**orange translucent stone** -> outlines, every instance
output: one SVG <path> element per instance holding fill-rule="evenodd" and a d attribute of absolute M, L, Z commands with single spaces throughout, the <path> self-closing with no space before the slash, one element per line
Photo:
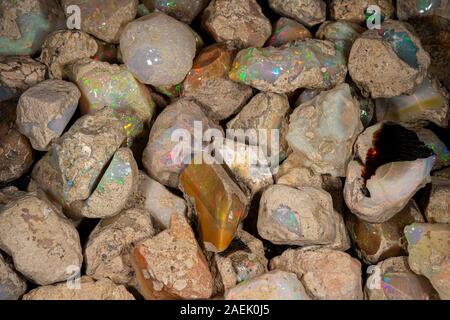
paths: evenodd
<path fill-rule="evenodd" d="M 225 250 L 229 246 L 235 235 L 239 224 L 245 217 L 247 213 L 248 203 L 248 198 L 238 186 L 228 175 L 224 168 L 218 164 L 192 164 L 186 167 L 180 177 L 180 186 L 194 206 L 198 218 L 200 234 L 206 248 L 211 251 L 220 252 Z"/>

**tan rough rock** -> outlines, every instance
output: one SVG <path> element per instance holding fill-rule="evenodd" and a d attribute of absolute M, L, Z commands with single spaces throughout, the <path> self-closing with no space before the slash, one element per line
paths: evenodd
<path fill-rule="evenodd" d="M 116 285 L 111 280 L 105 279 L 95 280 L 87 276 L 83 276 L 78 280 L 74 280 L 70 284 L 64 283 L 48 286 L 42 286 L 35 289 L 24 295 L 23 300 L 135 300 L 132 294 L 128 292 L 126 288 L 122 285 Z M 80 288 L 76 287 L 79 282 Z"/>
<path fill-rule="evenodd" d="M 308 27 L 311 27 L 317 24 L 321 23 L 326 20 L 326 5 L 325 1 L 321 0 L 269 0 L 269 6 L 276 12 L 283 16 L 289 17 L 294 19 Z"/>
<path fill-rule="evenodd" d="M 426 218 L 428 223 L 443 223 L 450 224 L 450 179 L 447 179 L 439 177 L 432 177 L 431 184 L 431 189 L 428 198 L 425 194 L 423 201 L 424 209 L 424 214 Z"/>
<path fill-rule="evenodd" d="M 27 285 L 25 280 L 16 272 L 11 264 L 5 259 L 0 252 L 0 300 L 18 300 L 26 291 Z"/>
<path fill-rule="evenodd" d="M 381 10 L 381 14 L 387 19 L 393 16 L 394 12 L 394 7 L 391 0 L 332 0 L 330 4 L 330 8 L 331 16 L 332 20 L 347 20 L 358 23 L 363 23 L 365 20 L 365 10 L 371 5 L 375 5 L 379 6 Z"/>

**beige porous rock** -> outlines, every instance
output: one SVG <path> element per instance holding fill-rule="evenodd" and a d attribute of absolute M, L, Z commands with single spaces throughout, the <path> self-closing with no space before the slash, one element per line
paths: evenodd
<path fill-rule="evenodd" d="M 356 259 L 344 252 L 327 249 L 318 249 L 310 250 L 306 248 L 304 249 L 288 249 L 280 256 L 273 258 L 270 263 L 270 270 L 276 269 L 295 273 L 304 286 L 308 294 L 315 300 L 363 300 L 361 269 L 361 263 Z"/>
<path fill-rule="evenodd" d="M 322 22 L 326 20 L 326 5 L 325 1 L 321 0 L 269 0 L 269 5 L 274 11 L 283 16 L 289 17 L 294 19 L 308 27 L 311 27 Z"/>
<path fill-rule="evenodd" d="M 0 210 L 9 203 L 22 197 L 26 195 L 27 194 L 25 191 L 21 191 L 15 187 L 14 186 L 10 186 L 2 189 L 0 189 Z"/>
<path fill-rule="evenodd" d="M 65 66 L 79 59 L 92 57 L 97 53 L 98 45 L 95 39 L 82 31 L 76 30 L 62 30 L 53 33 L 48 36 L 44 42 L 39 60 L 47 66 L 49 77 L 53 79 L 61 79 L 65 78 Z"/>
<path fill-rule="evenodd" d="M 134 251 L 133 260 L 133 266 L 135 270 L 138 283 L 139 290 L 146 299 L 207 299 L 212 295 L 213 287 L 213 279 L 204 255 L 196 240 L 193 232 L 186 219 L 180 215 L 174 214 L 171 218 L 170 228 L 160 233 L 154 237 L 144 240 L 137 245 Z"/>
<path fill-rule="evenodd" d="M 236 286 L 225 293 L 225 299 L 228 300 L 310 300 L 310 298 L 305 291 L 305 289 L 294 273 L 275 270 L 273 272 L 268 272 Z"/>
<path fill-rule="evenodd" d="M 17 101 L 9 100 L 8 101 L 0 102 L 0 160 L 0 183 L 7 183 L 19 178 L 27 172 L 33 163 L 34 156 L 32 147 L 27 137 L 20 133 L 15 123 L 16 117 Z"/>
<path fill-rule="evenodd" d="M 383 261 L 374 266 L 369 266 L 368 272 L 370 275 L 367 280 L 364 289 L 366 299 L 371 300 L 438 300 L 439 296 L 432 286 L 427 278 L 416 274 L 409 268 L 407 256 L 389 258 Z"/>
<path fill-rule="evenodd" d="M 62 0 L 61 3 L 67 17 L 70 19 L 72 11 L 68 10 L 69 7 L 76 6 L 80 9 L 81 21 L 81 30 L 90 34 L 108 43 L 119 43 L 120 36 L 125 26 L 136 17 L 139 0 L 110 0 L 106 1 L 100 0 Z"/>
<path fill-rule="evenodd" d="M 431 182 L 431 189 L 429 193 L 424 196 L 422 200 L 422 204 L 424 207 L 424 214 L 426 218 L 428 223 L 443 223 L 450 224 L 450 179 L 446 179 L 441 177 L 432 177 Z"/>
<path fill-rule="evenodd" d="M 404 228 L 405 235 L 408 242 L 408 248 L 409 256 L 408 261 L 411 268 L 416 274 L 423 275 L 428 278 L 442 300 L 450 300 L 450 283 L 448 280 L 450 277 L 450 224 L 436 224 L 414 223 Z"/>
<path fill-rule="evenodd" d="M 261 197 L 257 225 L 258 231 L 261 237 L 275 244 L 280 244 L 304 246 L 311 245 L 325 245 L 330 244 L 335 240 L 336 234 L 336 217 L 333 210 L 333 203 L 330 194 L 320 189 L 309 187 L 304 187 L 294 188 L 283 185 L 274 185 L 267 188 L 263 193 Z"/>
<path fill-rule="evenodd" d="M 26 56 L 0 56 L 0 101 L 16 98 L 21 95 L 24 91 L 45 79 L 46 67 L 45 65 Z"/>
<path fill-rule="evenodd" d="M 108 279 L 95 280 L 87 276 L 82 276 L 81 278 L 72 280 L 69 284 L 63 283 L 46 286 L 42 286 L 32 290 L 23 297 L 23 300 L 135 300 L 132 294 L 122 285 L 117 285 Z"/>
<path fill-rule="evenodd" d="M 95 279 L 108 278 L 117 284 L 127 284 L 131 282 L 134 276 L 134 272 L 131 264 L 132 246 L 141 241 L 154 235 L 154 231 L 150 215 L 147 210 L 137 209 L 129 209 L 114 217 L 102 219 L 90 235 L 84 251 L 86 267 L 86 275 L 93 277 Z"/>
<path fill-rule="evenodd" d="M 42 151 L 47 151 L 55 140 L 60 137 L 76 110 L 81 94 L 77 87 L 72 83 L 61 80 L 46 80 L 30 88 L 22 94 L 18 102 L 16 123 L 21 133 L 28 137 L 34 149 Z"/>
<path fill-rule="evenodd" d="M 394 8 L 392 0 L 332 0 L 330 4 L 330 8 L 331 16 L 332 20 L 346 20 L 362 24 L 366 19 L 365 13 L 367 8 L 372 5 L 378 6 L 381 10 L 381 14 L 386 20 L 392 17 L 394 13 Z"/>
<path fill-rule="evenodd" d="M 170 219 L 173 214 L 177 214 L 184 216 L 186 213 L 187 208 L 185 200 L 169 191 L 166 187 L 157 181 L 151 178 L 145 173 L 145 172 L 140 171 L 138 176 L 137 189 L 135 193 L 129 200 L 125 208 L 134 208 L 145 209 L 150 215 L 155 225 L 156 229 L 164 230 L 170 228 Z"/>
<path fill-rule="evenodd" d="M 40 199 L 33 195 L 29 194 L 3 207 L 0 216 L 0 248 L 13 258 L 15 269 L 32 281 L 40 285 L 46 285 L 67 280 L 80 270 L 83 259 L 78 232 L 72 224 L 52 205 L 48 202 Z"/>
<path fill-rule="evenodd" d="M 212 36 L 216 42 L 220 42 L 230 40 L 234 40 L 241 48 L 250 47 L 262 47 L 271 34 L 272 28 L 270 21 L 262 12 L 261 8 L 256 0 L 212 0 L 203 13 L 203 23 L 206 29 Z"/>
<path fill-rule="evenodd" d="M 382 29 L 375 29 L 364 32 L 354 43 L 350 52 L 348 67 L 349 73 L 352 79 L 361 90 L 364 96 L 370 96 L 373 98 L 388 98 L 398 96 L 404 94 L 411 94 L 419 87 L 426 76 L 430 62 L 430 56 L 423 48 L 419 39 L 413 32 L 412 28 L 409 24 L 398 21 L 389 20 L 382 24 Z"/>
<path fill-rule="evenodd" d="M 26 282 L 14 269 L 12 265 L 5 259 L 0 252 L 0 300 L 18 300 L 26 291 L 27 286 Z"/>

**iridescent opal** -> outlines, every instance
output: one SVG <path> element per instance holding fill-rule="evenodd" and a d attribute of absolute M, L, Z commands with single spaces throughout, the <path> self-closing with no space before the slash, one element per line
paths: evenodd
<path fill-rule="evenodd" d="M 290 42 L 298 40 L 303 40 L 308 38 L 312 38 L 312 35 L 307 28 L 298 22 L 294 20 L 288 18 L 282 17 L 274 24 L 273 28 L 273 32 L 267 43 L 267 46 L 271 46 L 278 47 Z"/>
<path fill-rule="evenodd" d="M 450 2 L 446 0 L 397 0 L 397 15 L 400 20 L 406 20 L 415 18 L 421 16 L 440 16 L 449 20 L 450 20 Z"/>
<path fill-rule="evenodd" d="M 250 48 L 240 51 L 235 59 L 232 70 L 230 71 L 229 76 L 233 81 L 250 85 L 260 90 L 280 93 L 291 92 L 298 88 L 319 89 L 329 89 L 344 81 L 347 71 L 344 56 L 340 51 L 336 50 L 333 43 L 328 41 L 307 39 L 307 40 L 293 42 L 278 48 L 273 47 L 263 48 Z"/>
<path fill-rule="evenodd" d="M 239 224 L 246 217 L 249 201 L 247 197 L 235 183 L 222 166 L 218 164 L 192 164 L 186 167 L 180 176 L 180 187 L 183 191 L 187 199 L 194 208 L 198 219 L 200 232 L 201 237 L 207 250 L 217 252 L 223 251 L 229 246 L 235 235 Z"/>
<path fill-rule="evenodd" d="M 202 11 L 209 1 L 207 0 L 144 0 L 143 2 L 145 5 L 151 12 L 156 11 L 160 11 L 165 13 L 185 23 L 190 24 L 195 17 Z"/>
<path fill-rule="evenodd" d="M 450 152 L 445 143 L 441 141 L 437 135 L 432 131 L 428 129 L 424 128 L 416 128 L 412 130 L 414 130 L 418 136 L 421 141 L 429 148 L 433 151 L 436 156 L 436 161 L 433 167 L 433 171 L 450 165 Z"/>

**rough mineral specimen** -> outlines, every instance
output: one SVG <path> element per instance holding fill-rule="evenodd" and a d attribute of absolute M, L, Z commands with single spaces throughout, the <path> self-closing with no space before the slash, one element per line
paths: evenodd
<path fill-rule="evenodd" d="M 191 158 L 191 146 L 202 148 L 200 140 L 200 146 L 194 145 L 193 137 L 196 131 L 201 139 L 204 133 L 207 129 L 217 127 L 214 123 L 207 118 L 199 106 L 195 102 L 185 99 L 181 99 L 167 107 L 161 112 L 152 127 L 149 138 L 148 144 L 144 152 L 142 160 L 148 174 L 154 179 L 167 186 L 174 187 L 178 186 L 179 175 Z M 188 137 L 184 136 L 189 133 Z M 183 141 L 178 140 L 183 139 Z"/>
<path fill-rule="evenodd" d="M 337 49 L 343 52 L 347 60 L 350 53 L 351 48 L 355 40 L 363 33 L 365 29 L 358 24 L 343 20 L 339 21 L 327 21 L 321 24 L 316 34 L 316 39 L 329 40 L 334 42 Z"/>
<path fill-rule="evenodd" d="M 394 13 L 394 7 L 391 0 L 332 0 L 330 5 L 330 9 L 331 15 L 332 20 L 348 20 L 357 23 L 363 23 L 367 19 L 366 10 L 369 6 L 374 5 L 378 6 L 381 10 L 381 15 L 384 19 L 388 19 L 392 17 Z"/>
<path fill-rule="evenodd" d="M 428 194 L 424 195 L 422 199 L 421 203 L 424 209 L 424 213 L 428 223 L 445 223 L 450 224 L 450 180 L 442 177 L 432 177 L 431 182 L 431 188 Z"/>
<path fill-rule="evenodd" d="M 77 87 L 72 83 L 61 80 L 45 80 L 32 87 L 23 93 L 20 98 L 17 107 L 17 115 L 16 124 L 21 133 L 28 137 L 34 149 L 42 151 L 48 150 L 56 139 L 60 137 L 76 110 L 81 95 Z"/>
<path fill-rule="evenodd" d="M 241 48 L 252 47 L 262 47 L 271 34 L 272 27 L 269 19 L 265 17 L 259 5 L 256 0 L 212 0 L 208 7 L 203 11 L 203 23 L 206 29 L 212 36 L 216 42 L 220 42 L 230 40 L 234 40 Z"/>
<path fill-rule="evenodd" d="M 196 50 L 196 43 L 194 35 L 190 28 L 186 25 L 169 16 L 162 13 L 153 13 L 133 21 L 126 26 L 121 36 L 120 45 L 124 61 L 128 68 L 136 77 L 139 81 L 156 86 L 175 85 L 182 82 L 192 66 L 192 62 L 194 58 Z"/>
<path fill-rule="evenodd" d="M 20 133 L 15 124 L 16 116 L 16 109 L 17 101 L 9 100 L 4 102 L 0 102 L 0 183 L 6 183 L 19 178 L 29 170 L 33 162 L 33 150 L 30 143 L 26 137 Z"/>
<path fill-rule="evenodd" d="M 436 156 L 436 161 L 433 167 L 433 171 L 450 165 L 450 152 L 446 145 L 439 138 L 434 132 L 428 129 L 424 128 L 416 128 L 412 130 L 418 135 L 419 140 L 423 142 L 426 146 L 432 150 Z"/>
<path fill-rule="evenodd" d="M 401 95 L 389 98 L 376 100 L 376 116 L 378 121 L 391 121 L 403 123 L 408 126 L 422 126 L 432 122 L 442 127 L 448 127 L 448 124 L 450 116 L 449 101 L 450 96 L 446 90 L 433 78 L 425 77 L 421 85 L 410 95 Z"/>
<path fill-rule="evenodd" d="M 320 189 L 311 187 L 304 187 L 294 188 L 283 185 L 274 185 L 267 188 L 261 196 L 257 226 L 259 235 L 263 238 L 275 244 L 280 244 L 304 246 L 308 245 L 329 244 L 333 242 L 336 236 L 336 224 L 332 199 L 328 193 Z"/>
<path fill-rule="evenodd" d="M 117 285 L 110 280 L 106 279 L 95 280 L 87 276 L 82 276 L 80 279 L 72 280 L 68 283 L 62 283 L 49 286 L 42 286 L 32 290 L 23 297 L 23 300 L 135 300 L 132 294 L 122 285 Z"/>
<path fill-rule="evenodd" d="M 15 269 L 35 283 L 42 285 L 47 285 L 66 280 L 72 277 L 75 269 L 80 270 L 82 262 L 82 255 L 79 236 L 74 226 L 53 206 L 49 202 L 42 200 L 31 194 L 7 204 L 0 213 L 0 248 L 13 258 Z"/>
<path fill-rule="evenodd" d="M 136 80 L 128 69 L 123 65 L 112 65 L 106 62 L 102 62 L 89 59 L 82 59 L 69 66 L 71 80 L 77 84 L 82 94 L 82 98 L 80 102 L 82 113 L 91 113 L 103 108 L 108 107 L 118 111 L 127 112 L 131 110 L 135 112 L 140 121 L 148 121 L 154 113 L 155 105 L 151 97 L 147 88 Z M 132 136 L 141 130 L 140 125 L 131 119 L 127 130 Z"/>
<path fill-rule="evenodd" d="M 363 300 L 361 272 L 361 265 L 359 261 L 348 254 L 344 252 L 327 249 L 318 249 L 312 250 L 305 248 L 296 250 L 290 249 L 286 250 L 282 255 L 271 260 L 270 265 L 270 269 L 276 269 L 295 273 L 305 287 L 306 291 L 313 299 L 322 300 Z"/>
<path fill-rule="evenodd" d="M 27 285 L 25 280 L 16 272 L 11 264 L 5 259 L 0 252 L 0 300 L 18 300 L 26 291 Z"/>
<path fill-rule="evenodd" d="M 262 242 L 248 233 L 241 229 L 237 234 L 230 246 L 225 252 L 213 254 L 210 263 L 210 270 L 217 270 L 214 277 L 215 281 L 214 292 L 213 296 L 221 294 L 226 290 L 233 288 L 238 284 L 249 280 L 267 272 L 267 266 L 268 262 L 264 254 L 264 247 Z"/>
<path fill-rule="evenodd" d="M 263 274 L 236 286 L 225 293 L 225 299 L 228 300 L 310 300 L 310 299 L 303 286 L 294 273 L 276 270 Z"/>
<path fill-rule="evenodd" d="M 178 214 L 184 216 L 187 208 L 186 205 L 185 200 L 170 192 L 166 187 L 155 180 L 151 179 L 146 173 L 139 171 L 139 179 L 136 193 L 130 198 L 125 208 L 135 208 L 144 209 L 148 211 L 157 229 L 168 229 L 170 225 L 170 219 L 172 214 Z"/>
<path fill-rule="evenodd" d="M 196 240 L 192 230 L 185 218 L 179 215 L 172 215 L 171 220 L 170 228 L 160 233 L 153 238 L 149 238 L 139 243 L 134 250 L 133 263 L 139 285 L 139 289 L 146 299 L 205 299 L 211 296 L 213 288 L 213 280 L 206 260 Z"/>
<path fill-rule="evenodd" d="M 100 0 L 62 0 L 61 3 L 68 18 L 70 19 L 71 11 L 67 9 L 71 6 L 78 6 L 80 10 L 81 26 L 81 30 L 90 34 L 108 43 L 118 43 L 124 26 L 134 19 L 137 13 L 138 0 L 110 0 L 106 1 Z"/>
<path fill-rule="evenodd" d="M 415 18 L 421 16 L 439 16 L 446 19 L 450 20 L 450 2 L 445 0 L 420 0 L 416 1 L 408 0 L 397 0 L 396 10 L 397 16 L 400 20 L 407 20 L 411 18 Z"/>
<path fill-rule="evenodd" d="M 102 218 L 111 217 L 120 213 L 128 201 L 136 191 L 138 178 L 138 167 L 131 150 L 127 148 L 121 148 L 115 153 L 101 178 L 89 198 L 83 201 L 81 200 L 71 203 L 70 208 L 73 217 Z"/>
<path fill-rule="evenodd" d="M 368 128 L 359 136 L 354 146 L 355 158 L 349 164 L 344 189 L 344 198 L 349 209 L 362 220 L 373 223 L 381 223 L 388 220 L 405 207 L 415 193 L 430 181 L 430 172 L 434 164 L 436 157 L 430 148 L 420 141 L 414 132 L 394 123 L 382 122 Z"/>
<path fill-rule="evenodd" d="M 364 290 L 367 300 L 435 300 L 439 299 L 438 295 L 428 280 L 423 276 L 418 275 L 411 271 L 409 266 L 407 257 L 394 257 L 383 261 L 378 264 L 367 280 Z"/>
<path fill-rule="evenodd" d="M 312 37 L 312 35 L 308 29 L 304 26 L 296 21 L 285 17 L 282 17 L 274 23 L 272 35 L 267 42 L 267 46 L 271 46 L 278 47 L 293 41 L 300 40 L 304 40 Z"/>
<path fill-rule="evenodd" d="M 173 17 L 185 23 L 190 24 L 198 14 L 202 11 L 209 1 L 210 0 L 162 0 L 143 0 L 142 2 L 145 4 L 146 8 L 152 12 L 155 11 L 160 11 Z"/>
<path fill-rule="evenodd" d="M 405 228 L 405 233 L 408 243 L 408 248 L 409 256 L 408 261 L 412 270 L 417 274 L 426 276 L 438 293 L 442 300 L 450 300 L 450 283 L 448 280 L 450 276 L 450 258 L 449 254 L 450 250 L 450 224 L 427 224 L 415 223 Z"/>
<path fill-rule="evenodd" d="M 135 209 L 130 209 L 121 213 L 115 217 L 111 218 L 102 219 L 90 235 L 84 251 L 86 267 L 86 275 L 90 276 L 96 279 L 108 278 L 117 284 L 127 284 L 133 279 L 134 273 L 131 263 L 131 259 L 132 245 L 153 236 L 154 232 L 150 215 L 147 210 Z"/>
<path fill-rule="evenodd" d="M 94 56 L 98 50 L 98 45 L 95 39 L 82 31 L 74 30 L 63 30 L 55 32 L 48 36 L 43 44 L 41 53 L 39 60 L 48 67 L 48 73 L 50 78 L 62 79 L 66 77 L 64 69 L 66 65 L 72 63 L 81 58 L 89 58 Z"/>
<path fill-rule="evenodd" d="M 374 264 L 387 258 L 399 256 L 407 254 L 407 248 L 406 239 L 403 232 L 404 227 L 415 222 L 425 222 L 415 202 L 411 200 L 406 207 L 389 220 L 379 224 L 373 224 L 364 221 L 351 214 L 347 215 L 346 220 L 348 230 L 353 242 L 355 250 L 360 258 L 365 262 L 369 264 Z"/>
<path fill-rule="evenodd" d="M 430 64 L 430 56 L 423 48 L 419 40 L 413 32 L 410 25 L 397 21 L 391 20 L 384 22 L 381 29 L 375 29 L 364 32 L 354 43 L 351 49 L 348 67 L 350 75 L 365 96 L 371 95 L 373 99 L 383 97 L 388 98 L 398 96 L 404 94 L 412 94 L 421 84 L 427 74 L 427 71 Z"/>
<path fill-rule="evenodd" d="M 44 80 L 46 70 L 46 66 L 26 56 L 0 56 L 0 102 L 10 99 L 19 97 L 25 90 Z"/>
<path fill-rule="evenodd" d="M 280 93 L 284 93 L 293 91 L 298 88 L 319 89 L 330 89 L 340 83 L 344 82 L 347 70 L 343 53 L 335 48 L 333 43 L 329 41 L 311 39 L 307 39 L 287 44 L 278 48 L 273 47 L 261 48 L 250 48 L 240 51 L 235 59 L 232 69 L 229 74 L 230 79 L 237 82 L 251 85 L 259 90 Z"/>
<path fill-rule="evenodd" d="M 234 237 L 240 222 L 246 217 L 250 200 L 228 174 L 223 166 L 213 161 L 203 161 L 203 163 L 196 164 L 194 163 L 186 167 L 180 176 L 180 183 L 179 187 L 184 193 L 186 198 L 195 211 L 199 223 L 200 235 L 205 247 L 208 251 L 219 252 L 224 251 L 230 244 Z"/>
<path fill-rule="evenodd" d="M 270 7 L 276 12 L 283 16 L 285 16 L 294 19 L 310 28 L 315 25 L 323 22 L 326 18 L 326 5 L 325 1 L 321 0 L 269 0 L 268 2 Z"/>
<path fill-rule="evenodd" d="M 202 50 L 194 61 L 193 68 L 189 72 L 183 84 L 182 96 L 194 99 L 202 106 L 204 111 L 207 116 L 214 120 L 223 120 L 238 112 L 252 95 L 253 91 L 251 87 L 233 82 L 227 77 L 236 53 L 235 49 L 230 44 L 224 43 L 212 45 Z"/>
<path fill-rule="evenodd" d="M 308 101 L 296 108 L 290 117 L 289 129 L 286 138 L 291 148 L 296 152 L 300 153 L 305 159 L 304 165 L 312 168 L 316 172 L 322 174 L 330 174 L 334 176 L 345 176 L 347 165 L 351 157 L 353 144 L 359 134 L 364 129 L 360 120 L 360 111 L 358 101 L 352 97 L 348 84 L 342 84 L 331 90 L 322 92 L 312 100 Z"/>
<path fill-rule="evenodd" d="M 0 1 L 0 55 L 32 55 L 39 50 L 46 36 L 50 33 L 56 30 L 64 27 L 64 15 L 58 1 L 56 0 L 17 0 L 13 1 Z"/>

